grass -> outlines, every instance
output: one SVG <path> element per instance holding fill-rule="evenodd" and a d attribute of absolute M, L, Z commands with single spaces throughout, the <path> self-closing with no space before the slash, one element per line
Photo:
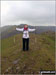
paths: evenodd
<path fill-rule="evenodd" d="M 22 51 L 22 34 L 18 34 L 14 36 L 10 37 L 6 39 L 3 39 L 1 42 L 1 47 L 2 45 L 1 49 L 2 47 L 1 54 L 1 62 L 2 62 L 1 66 L 2 74 L 5 73 L 3 74 L 8 74 L 6 73 L 11 74 L 26 74 L 24 73 L 29 74 L 35 74 L 39 72 L 41 70 L 55 70 L 55 44 L 54 46 L 55 42 L 55 39 L 53 35 L 49 35 L 43 34 L 36 35 L 31 33 L 30 36 L 30 45 L 29 43 L 30 48 L 29 51 L 24 51 L 26 52 Z M 16 64 L 13 62 L 17 61 Z M 14 39 L 15 37 L 15 41 L 14 43 Z"/>

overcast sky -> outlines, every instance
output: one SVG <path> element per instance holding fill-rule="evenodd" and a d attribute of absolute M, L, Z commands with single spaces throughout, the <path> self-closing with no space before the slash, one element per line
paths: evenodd
<path fill-rule="evenodd" d="M 46 25 L 44 26 L 49 25 L 55 25 L 55 1 L 1 1 L 1 26 L 8 25 L 14 25 L 12 24 L 16 25 L 24 23 L 24 24 L 37 25 L 42 25 L 40 26 Z"/>

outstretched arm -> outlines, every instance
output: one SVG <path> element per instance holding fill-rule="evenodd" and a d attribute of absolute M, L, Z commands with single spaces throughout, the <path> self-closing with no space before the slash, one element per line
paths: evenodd
<path fill-rule="evenodd" d="M 29 31 L 32 32 L 36 30 L 37 29 L 30 29 L 29 27 Z"/>
<path fill-rule="evenodd" d="M 16 28 L 17 31 L 23 31 L 23 28 Z"/>

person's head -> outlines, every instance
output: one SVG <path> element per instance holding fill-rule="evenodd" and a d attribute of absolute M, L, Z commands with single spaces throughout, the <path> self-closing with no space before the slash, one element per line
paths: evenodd
<path fill-rule="evenodd" d="M 28 25 L 26 23 L 24 26 L 24 30 L 28 30 Z"/>
<path fill-rule="evenodd" d="M 27 23 L 25 26 L 24 24 L 24 28 L 28 28 L 28 27 Z"/>

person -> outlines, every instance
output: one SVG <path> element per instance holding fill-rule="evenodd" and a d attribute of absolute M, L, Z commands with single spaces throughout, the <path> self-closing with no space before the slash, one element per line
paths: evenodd
<path fill-rule="evenodd" d="M 35 31 L 35 29 L 31 29 L 27 26 L 29 25 L 24 25 L 24 28 L 16 28 L 17 31 L 22 31 L 23 33 L 23 51 L 27 50 L 28 52 L 29 48 L 29 32 L 31 32 Z"/>

